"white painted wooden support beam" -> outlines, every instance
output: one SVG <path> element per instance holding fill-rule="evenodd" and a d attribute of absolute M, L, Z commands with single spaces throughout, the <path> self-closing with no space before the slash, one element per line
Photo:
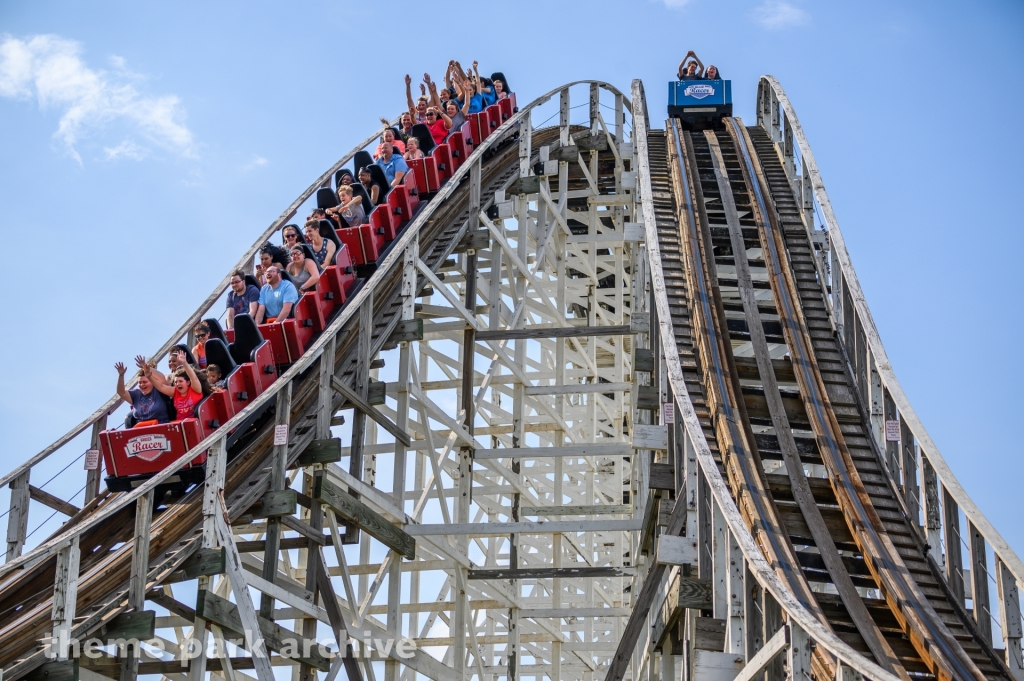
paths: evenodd
<path fill-rule="evenodd" d="M 623 391 L 631 391 L 634 386 L 631 382 L 573 384 L 546 386 L 526 386 L 524 392 L 526 396 L 604 393 Z"/>
<path fill-rule="evenodd" d="M 789 647 L 787 653 L 789 673 L 788 681 L 812 681 L 811 664 L 811 641 L 807 633 L 795 623 L 790 628 Z"/>
<path fill-rule="evenodd" d="M 11 490 L 7 532 L 7 552 L 5 562 L 9 562 L 21 556 L 27 533 L 28 518 L 30 499 L 30 477 L 31 469 L 29 468 L 9 483 Z"/>
<path fill-rule="evenodd" d="M 769 664 L 773 661 L 775 657 L 789 645 L 789 627 L 783 627 L 753 656 L 739 674 L 735 677 L 734 681 L 754 681 Z"/>
<path fill-rule="evenodd" d="M 228 513 L 223 501 L 223 497 L 219 497 L 219 513 L 213 513 L 213 519 L 218 539 L 225 550 L 225 569 L 234 594 L 239 616 L 245 631 L 247 641 L 251 644 L 250 651 L 259 681 L 275 681 L 273 669 L 270 663 L 269 655 L 258 622 L 255 607 L 250 596 L 241 560 L 226 518 Z"/>
<path fill-rule="evenodd" d="M 733 681 L 745 665 L 743 656 L 733 653 L 718 652 L 699 649 L 693 651 L 691 674 L 689 678 L 698 681 Z"/>
<path fill-rule="evenodd" d="M 656 563 L 668 565 L 697 565 L 698 559 L 698 551 L 696 537 L 683 537 L 667 535 L 658 536 L 655 559 Z"/>
<path fill-rule="evenodd" d="M 642 529 L 642 518 L 624 520 L 596 520 L 504 523 L 464 523 L 442 524 L 410 524 L 403 527 L 404 531 L 411 536 L 453 535 L 485 536 L 500 535 L 513 533 L 528 534 L 567 533 L 576 533 L 602 531 L 634 531 Z"/>
<path fill-rule="evenodd" d="M 602 607 L 586 608 L 568 607 L 564 608 L 533 609 L 529 608 L 520 609 L 520 616 L 525 618 L 540 619 L 575 618 L 618 617 L 628 617 L 632 611 L 628 608 L 620 607 Z"/>
<path fill-rule="evenodd" d="M 589 444 L 567 445 L 559 447 L 500 448 L 496 449 L 485 449 L 475 450 L 474 459 L 505 459 L 514 457 L 520 459 L 545 458 L 586 457 L 599 457 L 628 456 L 633 454 L 633 447 L 628 443 L 618 443 L 614 444 Z"/>
<path fill-rule="evenodd" d="M 1004 641 L 1005 659 L 1015 681 L 1024 681 L 1024 657 L 1022 657 L 1022 638 L 1024 634 L 1018 585 L 1010 572 L 997 554 L 995 571 L 1000 607 L 1000 625 Z"/>
<path fill-rule="evenodd" d="M 68 660 L 71 631 L 76 612 L 80 557 L 79 536 L 75 535 L 69 543 L 58 551 L 55 577 L 51 619 L 53 626 L 53 643 L 57 648 L 57 660 Z"/>

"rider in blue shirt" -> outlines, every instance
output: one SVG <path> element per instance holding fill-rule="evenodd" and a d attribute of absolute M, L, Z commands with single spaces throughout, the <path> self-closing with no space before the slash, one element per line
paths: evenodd
<path fill-rule="evenodd" d="M 394 187 L 401 183 L 405 175 L 409 170 L 409 166 L 401 156 L 393 153 L 393 147 L 390 143 L 385 141 L 381 146 L 381 156 L 377 159 L 376 164 L 382 168 L 390 186 Z"/>

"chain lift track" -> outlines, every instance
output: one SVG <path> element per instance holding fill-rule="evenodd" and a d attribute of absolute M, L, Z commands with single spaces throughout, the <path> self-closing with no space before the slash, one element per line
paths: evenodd
<path fill-rule="evenodd" d="M 646 681 L 741 679 L 1024 679 L 1020 595 L 1024 565 L 961 488 L 916 416 L 891 370 L 797 116 L 776 79 L 759 80 L 756 127 L 728 117 L 716 130 L 652 129 L 640 80 L 627 96 L 604 82 L 583 81 L 554 88 L 495 129 L 408 224 L 307 351 L 247 407 L 163 472 L 127 493 L 101 492 L 99 471 L 88 471 L 81 508 L 31 484 L 84 443 L 93 449 L 121 404 L 115 396 L 59 440 L 0 479 L 10 490 L 6 563 L 0 567 L 0 663 L 5 681 L 132 681 L 140 675 L 176 681 L 241 681 L 367 679 L 594 679 Z M 237 267 L 246 269 L 255 255 L 376 133 L 318 178 L 246 251 Z M 207 451 L 206 481 L 176 500 L 154 498 L 181 464 Z M 70 517 L 52 536 L 29 546 L 29 515 L 43 506 Z M 224 298 L 227 277 L 154 356 L 160 359 Z M 96 655 L 79 655 L 65 642 L 135 637 L 151 642 L 137 651 L 106 644 Z M 287 426 L 287 444 L 274 444 L 278 426 Z"/>

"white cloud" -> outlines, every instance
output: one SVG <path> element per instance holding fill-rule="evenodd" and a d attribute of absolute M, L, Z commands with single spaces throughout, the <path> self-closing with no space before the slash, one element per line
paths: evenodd
<path fill-rule="evenodd" d="M 253 153 L 252 159 L 243 167 L 246 169 L 252 169 L 264 166 L 269 164 L 269 160 L 263 157 Z"/>
<path fill-rule="evenodd" d="M 121 158 L 125 158 L 133 160 L 140 160 L 144 158 L 148 155 L 149 150 L 136 144 L 133 140 L 128 139 L 124 141 L 116 147 L 104 147 L 104 160 L 111 161 Z"/>
<path fill-rule="evenodd" d="M 117 74 L 90 68 L 81 60 L 79 43 L 53 35 L 39 35 L 23 40 L 4 34 L 0 39 L 0 96 L 19 99 L 37 99 L 41 109 L 54 108 L 63 112 L 54 137 L 63 142 L 69 154 L 81 163 L 76 144 L 92 132 L 117 124 L 129 126 L 153 143 L 187 157 L 195 157 L 195 140 L 185 124 L 185 112 L 178 97 L 173 95 L 147 96 L 140 94 L 133 83 L 142 79 L 126 70 L 123 58 L 115 56 L 109 59 Z M 145 150 L 131 142 L 132 147 L 125 147 L 126 142 L 114 148 L 104 148 L 108 159 L 120 156 L 134 158 Z"/>
<path fill-rule="evenodd" d="M 753 19 L 766 29 L 775 30 L 805 25 L 810 22 L 810 15 L 804 10 L 792 4 L 779 0 L 767 0 L 752 12 Z"/>

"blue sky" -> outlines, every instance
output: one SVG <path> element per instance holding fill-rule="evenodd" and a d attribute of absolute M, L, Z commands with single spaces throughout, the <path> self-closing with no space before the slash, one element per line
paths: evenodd
<path fill-rule="evenodd" d="M 570 3 L 526 0 L 514 3 L 446 3 L 442 12 L 424 12 L 422 3 L 356 4 L 352 3 L 184 2 L 5 2 L 0 7 L 0 223 L 11 248 L 7 274 L 29 298 L 12 297 L 0 349 L 6 362 L 0 394 L 0 437 L 5 471 L 51 442 L 113 393 L 113 362 L 155 349 L 221 278 L 240 253 L 317 175 L 404 104 L 403 75 L 441 74 L 448 59 L 479 60 L 483 71 L 504 70 L 522 102 L 561 83 L 583 78 L 602 79 L 626 90 L 634 77 L 645 81 L 653 123 L 662 120 L 665 84 L 688 48 L 732 78 L 736 113 L 752 123 L 757 76 L 771 72 L 784 84 L 810 140 L 883 340 L 906 392 L 958 477 L 1019 554 L 1024 551 L 1021 492 L 1024 453 L 1017 432 L 1022 407 L 1021 297 L 1010 290 L 1023 270 L 1013 245 L 1022 223 L 1014 202 L 1022 184 L 1022 142 L 1012 123 L 1022 108 L 1024 9 L 1019 3 L 740 1 L 684 0 Z M 419 17 L 449 16 L 442 26 Z"/>

